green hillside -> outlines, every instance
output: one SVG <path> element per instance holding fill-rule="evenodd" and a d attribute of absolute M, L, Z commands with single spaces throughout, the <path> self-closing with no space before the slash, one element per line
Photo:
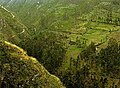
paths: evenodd
<path fill-rule="evenodd" d="M 82 14 L 91 11 L 94 5 L 98 4 L 99 0 L 95 1 L 97 0 L 92 1 L 90 0 L 85 1 L 83 0 L 78 1 L 80 0 L 51 0 L 47 1 L 41 0 L 33 0 L 35 1 L 29 0 L 20 0 L 22 1 L 16 0 L 9 1 L 0 0 L 0 3 L 6 7 L 10 10 L 11 10 L 17 13 L 17 14 L 21 19 L 25 25 L 31 28 L 31 27 L 36 29 L 40 28 L 41 29 L 49 29 L 53 30 L 58 29 L 68 30 L 72 27 L 74 27 L 71 25 L 74 25 L 77 17 Z M 91 3 L 93 4 L 89 6 L 89 3 Z M 81 9 L 83 10 L 78 10 Z M 88 9 L 87 11 L 85 10 Z"/>
<path fill-rule="evenodd" d="M 9 11 L 5 8 L 2 5 L 0 8 L 0 21 L 1 19 L 0 26 L 1 27 L 0 34 L 0 70 L 1 68 L 0 75 L 0 88 L 14 88 L 18 87 L 27 88 L 48 88 L 65 88 L 58 78 L 55 76 L 49 73 L 35 58 L 31 57 L 28 56 L 25 51 L 17 46 L 10 43 L 8 43 L 11 42 L 20 46 L 23 46 L 21 45 L 19 44 L 24 44 L 25 40 L 26 41 L 32 38 L 32 37 L 29 36 L 29 31 L 27 27 L 23 24 L 20 21 L 16 16 L 15 13 L 13 13 Z M 6 41 L 10 41 L 8 42 Z M 26 45 L 22 45 L 24 46 Z"/>
<path fill-rule="evenodd" d="M 56 76 L 50 74 L 36 59 L 27 55 L 27 53 L 22 49 L 18 47 L 17 46 L 5 41 L 1 41 L 0 39 L 0 70 L 1 68 L 0 77 L 0 88 L 65 88 L 60 81 Z"/>
<path fill-rule="evenodd" d="M 0 6 L 0 39 L 6 40 L 13 43 L 17 44 L 23 39 L 27 39 L 25 38 L 29 37 L 28 30 L 26 26 L 21 23 L 14 13 L 13 13 L 9 11 L 5 8 L 2 6 Z"/>

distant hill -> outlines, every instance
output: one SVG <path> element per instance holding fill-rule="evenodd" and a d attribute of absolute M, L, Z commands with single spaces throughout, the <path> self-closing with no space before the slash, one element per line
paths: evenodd
<path fill-rule="evenodd" d="M 87 88 L 91 87 L 102 88 L 107 87 L 111 88 L 115 88 L 120 85 L 119 76 L 120 69 L 119 68 L 119 56 L 120 44 L 119 46 L 120 40 L 120 0 L 0 0 L 0 4 L 9 10 L 9 11 L 2 9 L 0 14 L 2 14 L 2 18 L 6 19 L 5 24 L 8 22 L 18 27 L 15 30 L 13 25 L 5 29 L 4 26 L 5 31 L 2 30 L 0 37 L 5 40 L 13 42 L 15 41 L 20 42 L 23 38 L 23 41 L 19 43 L 19 46 L 23 48 L 27 51 L 29 55 L 36 57 L 46 69 L 53 73 L 60 78 L 66 87 L 71 88 Z M 22 27 L 17 25 L 20 23 L 19 18 L 24 25 Z M 15 12 L 19 19 L 14 16 L 13 12 Z M 23 37 L 24 34 L 27 37 L 28 34 L 29 39 Z M 61 62 L 59 67 L 58 64 L 60 60 Z M 12 36 L 16 36 L 14 40 Z M 16 22 L 14 24 L 13 18 Z M 25 38 L 28 41 L 24 41 Z M 23 29 L 26 28 L 26 31 Z M 56 68 L 57 66 L 60 68 Z M 8 28 L 10 31 L 9 33 Z"/>
<path fill-rule="evenodd" d="M 12 0 L 13 1 L 7 0 L 0 0 L 0 4 L 4 6 L 8 9 L 16 13 L 22 21 L 27 27 L 31 29 L 32 32 L 37 32 L 41 30 L 49 29 L 50 30 L 71 30 L 71 29 L 76 27 L 76 25 L 81 24 L 81 20 L 93 21 L 102 23 L 104 23 L 102 22 L 111 24 L 118 25 L 120 24 L 119 19 L 120 21 L 119 14 L 120 16 L 119 11 L 120 11 L 119 7 L 120 1 L 118 0 L 33 0 Z"/>
<path fill-rule="evenodd" d="M 68 30 L 75 25 L 75 21 L 77 21 L 77 19 L 76 18 L 82 14 L 90 12 L 94 7 L 96 5 L 101 1 L 97 0 L 85 0 L 87 1 L 81 0 L 33 0 L 35 1 L 31 0 L 11 0 L 13 1 L 8 0 L 4 1 L 5 0 L 0 0 L 1 5 L 5 6 L 5 7 L 14 12 L 17 13 L 17 14 L 25 25 L 30 28 L 35 29 L 50 29 L 52 30 L 57 29 L 64 30 Z"/>
<path fill-rule="evenodd" d="M 23 39 L 27 38 L 29 36 L 27 27 L 21 23 L 14 13 L 13 13 L 9 11 L 5 8 L 2 6 L 0 6 L 0 39 L 6 40 L 13 43 L 17 44 Z"/>
<path fill-rule="evenodd" d="M 0 67 L 1 71 L 0 76 L 0 88 L 16 88 L 20 87 L 25 88 L 65 88 L 62 84 L 60 80 L 55 76 L 50 74 L 36 59 L 32 57 L 29 57 L 24 50 L 18 47 L 17 46 L 5 41 L 1 41 L 0 39 Z"/>

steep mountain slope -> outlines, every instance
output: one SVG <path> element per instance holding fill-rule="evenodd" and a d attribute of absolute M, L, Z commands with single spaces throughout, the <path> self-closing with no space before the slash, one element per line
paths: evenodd
<path fill-rule="evenodd" d="M 41 12 L 40 10 L 40 13 L 38 9 L 37 11 L 37 8 L 43 6 L 43 3 L 44 5 L 46 1 L 48 2 L 48 0 L 35 0 L 34 1 L 32 0 L 9 0 L 7 1 L 1 0 L 0 3 L 5 6 L 9 8 L 11 8 L 9 9 L 17 13 L 18 15 L 19 13 L 20 18 L 25 18 L 21 20 L 25 23 L 27 23 L 25 24 L 29 27 L 31 24 L 32 23 L 33 23 L 38 20 L 40 20 L 39 16 Z"/>
<path fill-rule="evenodd" d="M 86 0 L 88 1 L 80 0 L 48 0 L 50 1 L 46 0 L 20 0 L 22 1 L 16 0 L 7 0 L 9 1 L 0 0 L 1 5 L 3 5 L 9 9 L 17 13 L 18 16 L 22 19 L 23 23 L 29 27 L 44 29 L 49 29 L 53 30 L 58 29 L 64 30 L 71 29 L 75 23 L 73 22 L 77 21 L 76 18 L 80 15 L 84 13 L 86 13 L 92 10 L 94 6 L 100 2 L 99 0 Z"/>
<path fill-rule="evenodd" d="M 58 78 L 53 75 L 50 74 L 36 59 L 32 57 L 29 57 L 24 50 L 18 47 L 17 46 L 5 41 L 1 41 L 0 39 L 0 70 L 1 68 L 0 77 L 0 88 L 19 88 L 17 87 L 24 88 L 65 88 L 62 84 Z"/>
<path fill-rule="evenodd" d="M 17 44 L 22 40 L 20 39 L 24 39 L 28 37 L 29 36 L 27 27 L 22 24 L 19 20 L 13 13 L 9 11 L 5 8 L 2 6 L 0 6 L 0 39 L 6 40 L 13 43 Z"/>
<path fill-rule="evenodd" d="M 119 0 L 85 0 L 87 1 L 81 0 L 33 0 L 35 1 L 31 0 L 0 0 L 0 4 L 3 5 L 9 9 L 17 13 L 18 16 L 22 19 L 23 23 L 29 27 L 38 28 L 38 27 L 42 29 L 60 29 L 67 30 L 71 29 L 72 26 L 73 28 L 76 23 L 79 23 L 77 18 L 82 17 L 86 14 L 88 17 L 90 13 L 94 14 L 93 15 L 92 17 L 89 17 L 89 19 L 96 20 L 95 17 L 96 19 L 96 15 L 100 15 L 98 16 L 99 20 L 107 16 L 109 16 L 111 11 L 113 12 L 113 15 L 117 10 L 117 14 L 115 15 L 119 15 Z M 97 10 L 99 12 L 94 12 Z M 106 11 L 108 13 L 103 13 Z M 115 16 L 114 18 L 116 18 Z M 102 14 L 99 14 L 100 13 Z"/>

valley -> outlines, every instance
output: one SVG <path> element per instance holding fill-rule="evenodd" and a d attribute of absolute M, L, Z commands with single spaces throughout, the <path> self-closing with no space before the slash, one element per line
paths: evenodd
<path fill-rule="evenodd" d="M 60 79 L 63 84 L 60 84 L 60 86 L 54 87 L 48 87 L 51 88 L 64 88 L 63 85 L 67 88 L 119 88 L 120 86 L 120 28 L 120 0 L 0 0 L 0 40 L 10 42 L 10 45 L 14 44 L 22 48 L 26 51 L 28 55 L 36 58 L 39 62 L 41 64 L 52 74 L 56 76 Z M 3 46 L 0 46 L 1 50 Z M 9 86 L 5 88 L 10 88 Z M 48 84 L 51 85 L 53 84 Z"/>

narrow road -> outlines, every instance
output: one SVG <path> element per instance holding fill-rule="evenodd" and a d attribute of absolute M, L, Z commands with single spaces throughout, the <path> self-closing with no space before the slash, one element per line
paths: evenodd
<path fill-rule="evenodd" d="M 11 38 L 13 38 L 18 35 L 22 34 L 26 31 L 25 30 L 24 28 L 20 33 L 16 33 L 18 34 L 12 36 Z"/>

